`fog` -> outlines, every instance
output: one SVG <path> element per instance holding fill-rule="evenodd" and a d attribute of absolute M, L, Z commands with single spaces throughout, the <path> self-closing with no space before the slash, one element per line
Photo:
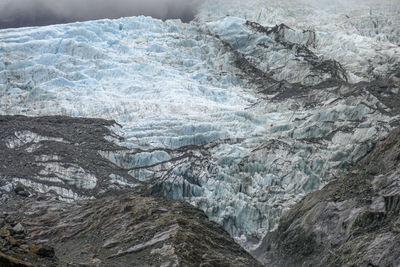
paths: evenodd
<path fill-rule="evenodd" d="M 161 19 L 174 19 L 179 18 L 185 22 L 192 20 L 198 7 L 204 0 L 0 0 L 0 28 L 7 28 L 29 26 L 36 26 L 89 20 L 105 18 L 115 18 L 139 15 L 146 15 Z"/>

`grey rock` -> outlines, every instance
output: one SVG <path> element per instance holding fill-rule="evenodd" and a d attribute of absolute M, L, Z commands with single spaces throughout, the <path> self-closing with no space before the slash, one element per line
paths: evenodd
<path fill-rule="evenodd" d="M 25 226 L 26 236 L 26 241 L 30 246 L 29 255 L 38 255 L 29 261 L 38 265 L 51 263 L 57 266 L 68 264 L 75 266 L 160 266 L 165 263 L 166 265 L 189 266 L 203 264 L 210 266 L 261 266 L 252 256 L 237 244 L 221 226 L 208 220 L 202 211 L 184 202 L 157 198 L 135 196 L 131 193 L 125 193 L 100 198 L 95 200 L 79 201 L 68 203 L 55 200 L 26 202 L 18 200 L 18 210 Z M 13 250 L 20 258 L 25 257 L 23 253 L 19 250 Z M 34 245 L 45 240 L 45 244 Z"/>
<path fill-rule="evenodd" d="M 9 215 L 5 218 L 5 220 L 6 222 L 13 227 L 18 223 L 19 219 L 19 217 L 15 214 L 11 214 Z"/>
<path fill-rule="evenodd" d="M 17 224 L 12 228 L 16 234 L 20 234 L 24 232 L 24 227 L 20 224 L 22 223 L 19 223 Z"/>
<path fill-rule="evenodd" d="M 14 189 L 15 193 L 23 197 L 28 197 L 30 194 L 29 193 L 24 186 L 20 183 L 18 183 L 15 187 Z"/>
<path fill-rule="evenodd" d="M 17 194 L 23 197 L 29 197 L 30 195 L 30 193 L 29 192 L 24 190 L 25 191 L 20 191 L 16 192 Z"/>
<path fill-rule="evenodd" d="M 400 203 L 400 197 L 398 186 L 400 182 L 400 128 L 396 128 L 387 138 L 383 140 L 346 175 L 330 183 L 322 189 L 308 195 L 281 218 L 279 228 L 265 237 L 260 246 L 251 253 L 267 266 L 400 266 L 400 252 L 398 248 L 400 243 L 399 225 Z"/>

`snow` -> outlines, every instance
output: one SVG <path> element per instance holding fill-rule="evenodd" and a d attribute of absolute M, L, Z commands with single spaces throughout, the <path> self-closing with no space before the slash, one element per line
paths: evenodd
<path fill-rule="evenodd" d="M 274 26 L 283 23 L 292 29 L 285 31 L 285 39 L 292 42 L 304 44 L 309 36 L 307 31 L 314 31 L 316 41 L 312 47 L 312 51 L 326 59 L 334 59 L 341 63 L 349 73 L 350 81 L 355 82 L 372 79 L 373 74 L 383 73 L 399 63 L 400 51 L 400 3 L 392 0 L 385 0 L 377 2 L 372 0 L 327 1 L 305 0 L 282 1 L 276 0 L 265 1 L 261 0 L 242 1 L 238 0 L 209 0 L 203 5 L 198 18 L 200 22 L 210 22 L 221 21 L 223 25 L 233 17 L 259 23 L 265 26 Z M 279 78 L 289 79 L 291 74 L 287 73 Z M 267 59 L 271 60 L 271 54 Z M 298 68 L 295 73 L 299 72 Z"/>
<path fill-rule="evenodd" d="M 176 199 L 183 199 L 204 210 L 209 218 L 219 223 L 243 245 L 252 246 L 269 231 L 276 228 L 279 217 L 306 194 L 319 188 L 367 153 L 373 143 L 390 130 L 387 126 L 391 118 L 370 109 L 381 103 L 367 92 L 347 98 L 338 99 L 334 89 L 321 91 L 309 96 L 309 102 L 316 101 L 323 104 L 313 107 L 292 98 L 277 102 L 259 94 L 236 66 L 232 55 L 215 36 L 228 43 L 263 71 L 274 71 L 273 79 L 313 84 L 321 80 L 304 80 L 313 71 L 295 52 L 282 46 L 269 36 L 252 31 L 245 23 L 247 19 L 268 26 L 284 23 L 292 28 L 284 31 L 284 40 L 304 45 L 312 38 L 302 30 L 313 29 L 316 34 L 316 43 L 312 50 L 321 59 L 335 59 L 345 67 L 351 82 L 370 79 L 374 74 L 382 74 L 400 61 L 400 50 L 395 17 L 379 22 L 377 35 L 371 28 L 373 18 L 366 17 L 364 9 L 342 9 L 335 13 L 325 9 L 316 9 L 307 4 L 305 8 L 299 8 L 299 1 L 272 1 L 267 7 L 264 0 L 239 1 L 209 0 L 203 7 L 196 21 L 186 25 L 177 20 L 163 22 L 149 17 L 135 17 L 32 28 L 0 30 L 0 114 L 45 115 L 62 115 L 114 119 L 124 127 L 118 133 L 126 138 L 120 143 L 132 150 L 128 152 L 101 154 L 116 164 L 130 170 L 130 174 L 142 182 L 157 178 L 163 185 L 163 194 Z M 45 166 L 60 173 L 54 179 L 88 190 L 96 185 L 96 178 L 82 172 L 79 168 L 67 169 L 57 166 Z M 85 198 L 70 189 L 51 187 L 36 181 L 18 180 L 41 192 L 55 191 L 69 200 Z M 111 176 L 110 183 L 120 187 L 135 187 L 121 177 Z M 359 15 L 360 19 L 346 20 L 344 14 Z M 335 131 L 348 126 L 352 131 Z M 354 29 L 354 22 L 361 28 L 361 32 Z M 14 137 L 10 146 L 18 146 Z M 29 138 L 43 138 L 24 133 Z M 323 139 L 331 133 L 331 140 Z M 268 46 L 264 51 L 260 44 Z"/>

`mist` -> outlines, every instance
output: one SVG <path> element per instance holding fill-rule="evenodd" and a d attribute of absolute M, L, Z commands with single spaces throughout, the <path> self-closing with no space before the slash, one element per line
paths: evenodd
<path fill-rule="evenodd" d="M 116 18 L 141 15 L 150 16 L 164 20 L 169 19 L 180 19 L 185 22 L 191 21 L 194 17 L 199 6 L 204 0 L 103 0 L 0 0 L 0 28 L 11 28 L 31 26 L 39 26 L 46 25 L 107 18 Z"/>

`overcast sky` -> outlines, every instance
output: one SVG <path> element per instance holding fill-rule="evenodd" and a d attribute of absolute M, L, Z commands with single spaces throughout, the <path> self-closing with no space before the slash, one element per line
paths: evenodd
<path fill-rule="evenodd" d="M 190 21 L 196 13 L 196 9 L 203 0 L 0 0 L 0 28 L 44 25 L 69 22 L 106 18 L 117 18 L 126 16 L 143 15 L 148 15 L 162 19 L 180 18 L 184 21 Z"/>

